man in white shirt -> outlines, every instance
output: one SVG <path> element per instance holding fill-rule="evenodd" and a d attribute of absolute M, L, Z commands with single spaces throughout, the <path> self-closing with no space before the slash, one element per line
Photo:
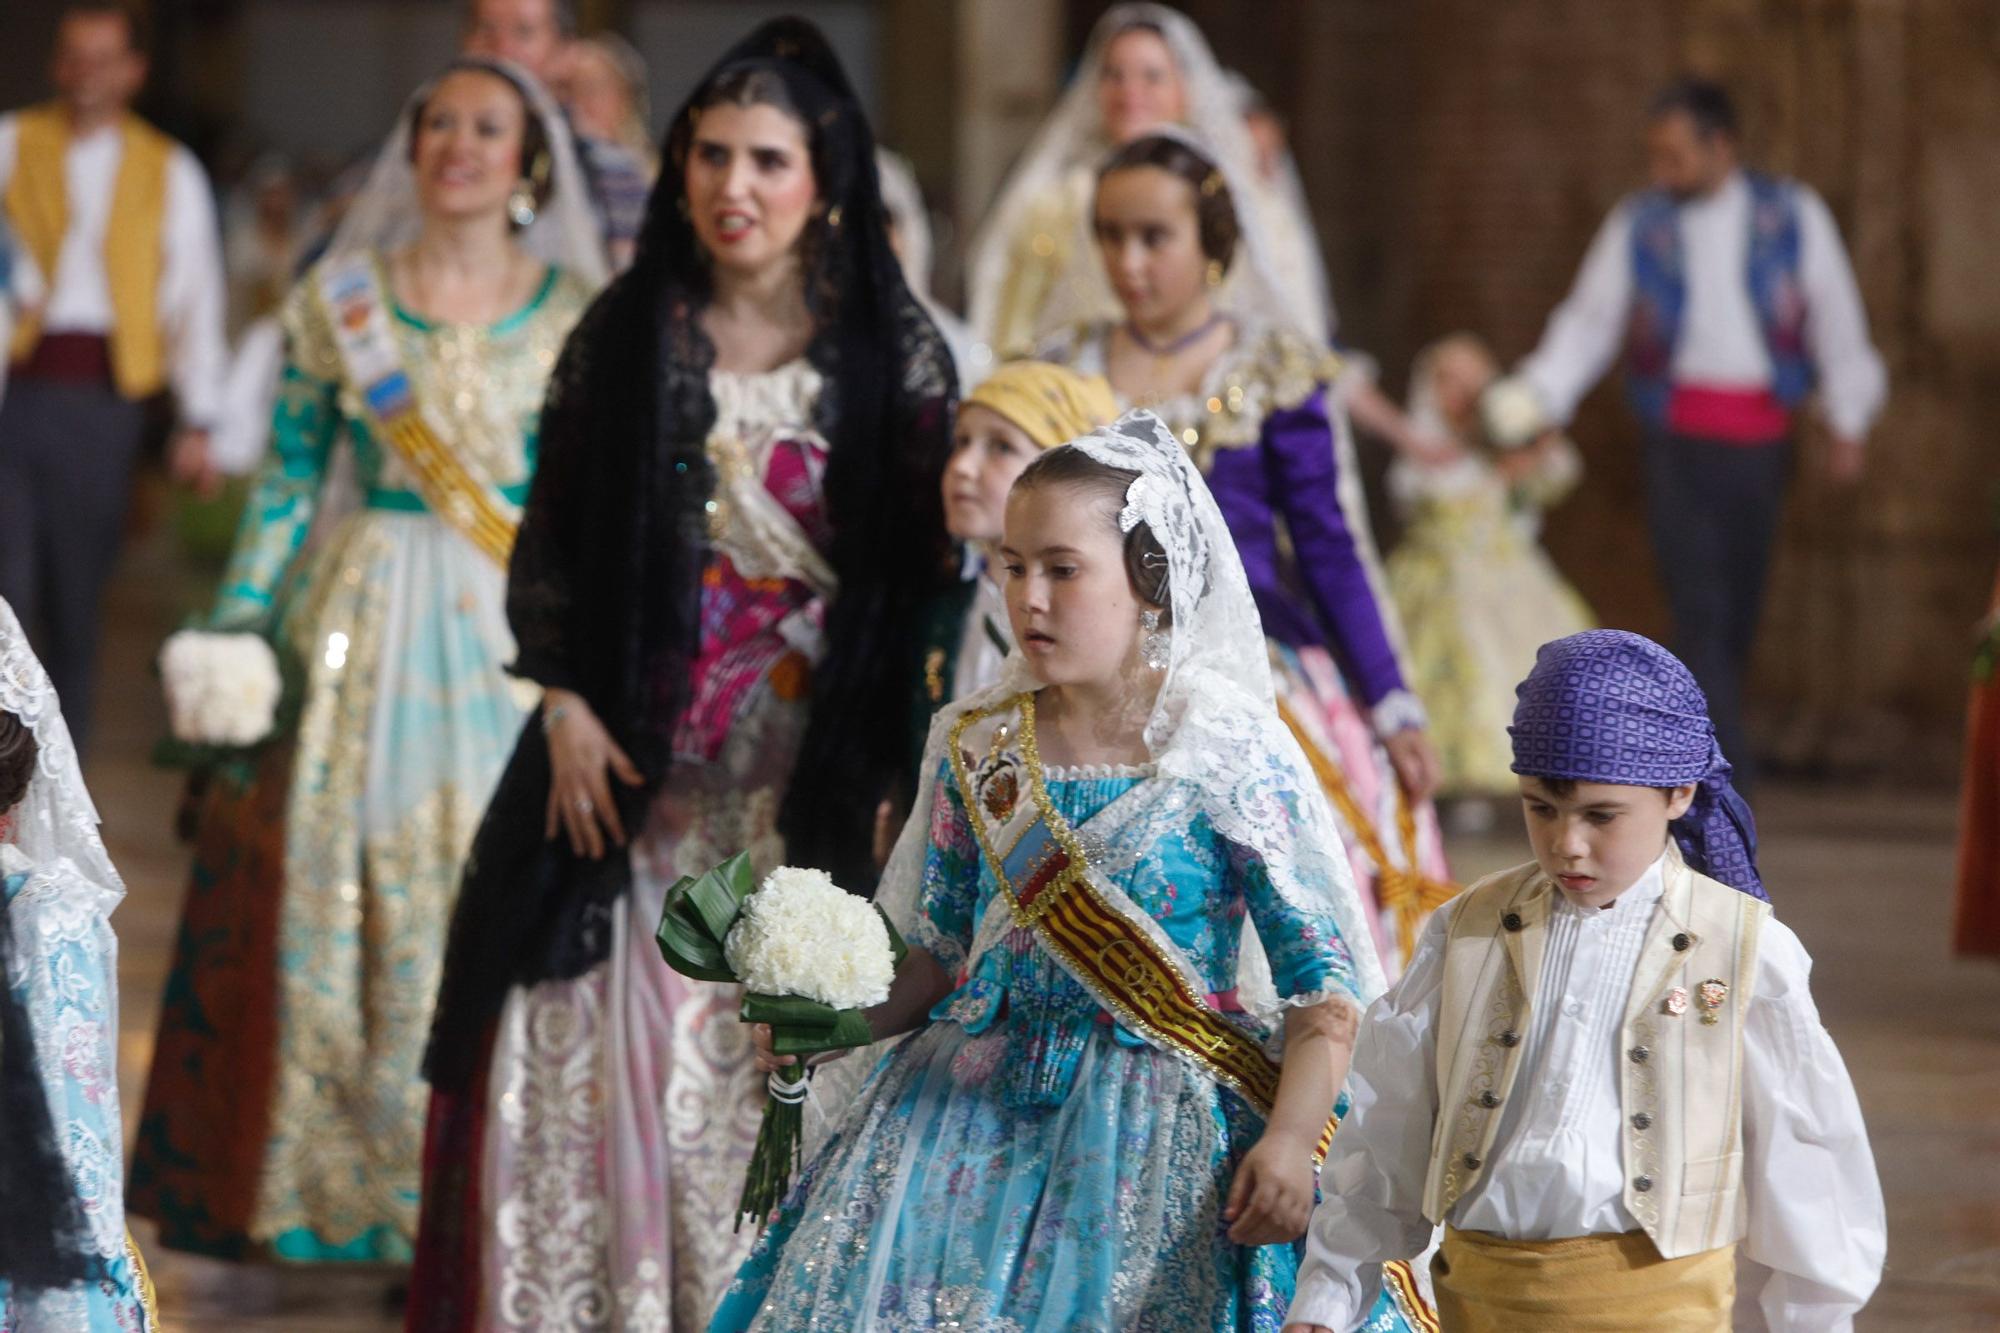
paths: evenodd
<path fill-rule="evenodd" d="M 0 413 L 0 596 L 12 603 L 37 643 L 80 743 L 88 732 L 102 590 L 116 557 L 149 398 L 171 389 L 180 419 L 169 460 L 177 479 L 200 482 L 208 476 L 208 439 L 225 366 L 223 281 L 218 227 L 207 177 L 191 153 L 132 114 L 130 107 L 145 78 L 144 34 L 135 15 L 109 0 L 74 0 L 64 6 L 51 67 L 58 100 L 0 117 L 0 208 L 46 288 L 41 304 L 18 317 L 9 348 L 13 374 Z"/>
<path fill-rule="evenodd" d="M 1552 315 L 1538 349 L 1519 367 L 1552 424 L 1562 425 L 1623 349 L 1630 399 L 1645 428 L 1649 524 L 1681 654 L 1706 691 L 1723 747 L 1743 765 L 1750 757 L 1740 723 L 1741 682 L 1754 640 L 1768 563 L 1791 461 L 1789 442 L 1807 395 L 1816 390 L 1833 439 L 1825 467 L 1835 479 L 1852 482 L 1862 471 L 1864 440 L 1885 399 L 1886 372 L 1869 339 L 1865 312 L 1839 233 L 1822 199 L 1804 184 L 1744 170 L 1739 164 L 1737 118 L 1728 94 L 1715 84 L 1690 79 L 1669 86 L 1652 104 L 1647 140 L 1652 188 L 1621 200 L 1600 229 L 1568 296 Z"/>

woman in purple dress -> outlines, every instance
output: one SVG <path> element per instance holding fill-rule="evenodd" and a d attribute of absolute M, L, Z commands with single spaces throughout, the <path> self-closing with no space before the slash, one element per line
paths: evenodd
<path fill-rule="evenodd" d="M 1339 361 L 1320 341 L 1290 328 L 1265 262 L 1267 226 L 1223 166 L 1192 135 L 1164 130 L 1140 137 L 1111 154 L 1100 171 L 1093 204 L 1093 234 L 1124 319 L 1078 324 L 1043 343 L 1040 357 L 1106 376 L 1124 404 L 1149 408 L 1167 421 L 1206 476 L 1242 554 L 1270 644 L 1282 711 L 1304 745 L 1339 817 L 1358 883 L 1373 893 L 1379 950 L 1391 973 L 1406 956 L 1424 915 L 1451 893 L 1430 798 L 1440 773 L 1422 707 L 1405 683 L 1399 639 L 1366 517 L 1345 414 L 1330 391 Z"/>

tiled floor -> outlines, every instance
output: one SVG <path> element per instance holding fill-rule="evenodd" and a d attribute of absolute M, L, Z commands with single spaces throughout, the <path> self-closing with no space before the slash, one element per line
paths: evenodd
<path fill-rule="evenodd" d="M 1764 866 L 1780 909 L 1816 958 L 1815 989 L 1824 1016 L 1851 1065 L 1870 1124 L 1887 1195 L 1891 1229 L 1890 1274 L 1860 1327 L 1871 1331 L 2000 1328 L 2000 968 L 1954 961 L 1946 953 L 1953 805 L 1949 793 L 1895 793 L 1786 787 L 1763 794 Z M 136 1113 L 185 872 L 185 856 L 169 833 L 177 781 L 147 765 L 146 754 L 162 724 L 149 655 L 192 597 L 195 581 L 157 540 L 128 558 L 112 596 L 100 732 L 88 769 L 114 853 L 132 891 L 116 920 L 123 947 L 122 1075 L 128 1120 Z M 185 1258 L 150 1248 L 170 1330 L 284 1330 L 288 1333 L 369 1333 L 401 1327 L 389 1301 L 395 1274 L 251 1270 Z M 1455 866 L 1468 877 L 1521 859 L 1516 839 L 1501 835 L 1454 841 Z"/>

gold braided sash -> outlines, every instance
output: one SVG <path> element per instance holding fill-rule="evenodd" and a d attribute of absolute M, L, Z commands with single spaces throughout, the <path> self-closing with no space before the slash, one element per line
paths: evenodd
<path fill-rule="evenodd" d="M 371 257 L 345 254 L 325 262 L 319 274 L 318 288 L 348 382 L 358 393 L 372 431 L 408 466 L 427 508 L 506 570 L 520 522 L 518 510 L 488 481 L 474 474 L 464 458 L 438 435 L 425 418 L 389 327 L 386 300 Z"/>
<path fill-rule="evenodd" d="M 1298 740 L 1315 775 L 1377 873 L 1376 893 L 1379 904 L 1395 913 L 1398 946 L 1405 964 L 1414 952 L 1417 934 L 1428 914 L 1460 893 L 1460 886 L 1426 876 L 1420 868 L 1414 810 L 1393 771 L 1384 775 L 1396 791 L 1398 832 L 1406 864 L 1398 866 L 1389 855 L 1372 820 L 1362 809 L 1337 765 L 1325 751 L 1323 744 L 1306 731 L 1294 710 L 1280 696 L 1278 703 L 1279 714 Z"/>

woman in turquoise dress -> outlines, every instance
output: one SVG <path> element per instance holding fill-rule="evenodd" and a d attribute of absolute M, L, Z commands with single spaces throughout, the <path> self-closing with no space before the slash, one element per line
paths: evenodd
<path fill-rule="evenodd" d="M 54 689 L 7 602 L 0 601 L 0 1205 L 0 1329 L 10 1333 L 128 1333 L 156 1326 L 144 1266 L 125 1232 L 122 1193 L 123 1132 L 115 1064 L 117 1036 L 117 943 L 108 919 L 125 889 L 106 852 Z"/>
<path fill-rule="evenodd" d="M 1249 586 L 1220 514 L 1178 441 L 1150 414 L 1138 413 L 1031 463 L 1009 498 L 1004 556 L 1016 643 L 1001 683 L 943 711 L 930 736 L 926 795 L 893 854 L 879 899 L 913 946 L 890 1000 L 868 1016 L 878 1036 L 923 1029 L 883 1061 L 794 1190 L 725 1298 L 713 1329 L 878 1328 L 1279 1330 L 1292 1292 L 1302 1224 L 1359 1010 L 1382 986 L 1381 968 L 1324 798 L 1278 713 Z M 1401 1328 L 1422 1305 L 1408 1274 L 1376 1314 L 1379 1328 Z M 1287 1055 L 1281 1067 L 1265 1051 L 1281 1030 Z"/>
<path fill-rule="evenodd" d="M 295 724 L 209 787 L 135 1155 L 131 1207 L 158 1222 L 163 1244 L 229 1258 L 408 1263 L 416 1233 L 425 1096 L 419 1069 L 465 849 L 536 691 L 505 672 L 515 653 L 503 610 L 507 554 L 535 463 L 539 409 L 554 360 L 604 271 L 562 118 L 528 76 L 502 64 L 458 62 L 420 92 L 333 247 L 293 290 L 281 314 L 288 343 L 269 458 L 257 479 L 207 630 L 263 636 L 292 668 L 299 700 Z"/>

